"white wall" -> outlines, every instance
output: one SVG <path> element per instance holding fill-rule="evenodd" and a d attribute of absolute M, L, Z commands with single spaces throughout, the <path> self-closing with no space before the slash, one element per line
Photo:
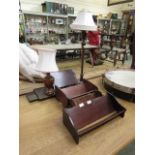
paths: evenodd
<path fill-rule="evenodd" d="M 46 1 L 52 2 L 56 2 L 64 4 L 68 4 L 70 6 L 74 7 L 75 11 L 75 13 L 76 15 L 78 11 L 84 9 L 86 9 L 90 11 L 94 14 L 98 15 L 99 14 L 103 14 L 105 15 L 110 12 L 119 13 L 117 14 L 121 15 L 121 10 L 125 10 L 134 9 L 135 5 L 134 2 L 127 3 L 116 5 L 115 5 L 108 7 L 107 5 L 107 1 L 109 0 L 48 0 Z M 21 0 L 21 4 L 22 10 L 30 11 L 41 12 L 42 12 L 41 2 L 42 3 L 46 0 Z"/>

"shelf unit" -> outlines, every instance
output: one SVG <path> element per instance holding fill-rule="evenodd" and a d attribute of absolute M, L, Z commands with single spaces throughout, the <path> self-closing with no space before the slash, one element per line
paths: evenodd
<path fill-rule="evenodd" d="M 125 11 L 122 11 L 122 15 L 123 13 L 122 18 L 123 19 L 128 22 L 127 23 L 127 25 L 126 23 L 127 29 L 127 33 L 126 31 L 127 35 L 132 35 L 132 34 L 135 30 L 135 10 L 129 10 Z"/>
<path fill-rule="evenodd" d="M 66 29 L 68 29 L 66 25 L 67 25 L 67 16 L 49 16 L 47 17 L 48 19 L 48 42 L 51 43 L 58 44 L 60 42 L 65 42 L 68 36 L 67 33 L 68 30 Z"/>
<path fill-rule="evenodd" d="M 76 18 L 76 16 L 74 15 L 68 15 L 68 24 L 67 22 L 68 28 L 68 33 L 72 33 L 72 31 L 70 27 L 70 24 L 72 24 Z"/>
<path fill-rule="evenodd" d="M 76 43 L 80 41 L 81 39 L 81 31 L 74 31 L 70 29 L 70 25 L 76 18 L 76 16 L 71 14 L 65 15 L 56 14 L 48 13 L 41 13 L 37 12 L 23 11 L 22 16 L 23 16 L 24 30 L 25 41 L 31 44 L 37 43 L 42 44 L 48 43 L 53 44 L 57 44 L 61 42 L 62 44 L 66 42 L 68 38 L 69 39 L 70 39 L 72 43 Z M 108 26 L 107 24 L 107 30 L 108 28 L 109 24 Z"/>
<path fill-rule="evenodd" d="M 97 23 L 98 27 L 99 25 L 100 27 L 103 31 L 104 34 L 109 34 L 110 32 L 111 20 L 109 19 L 98 19 Z"/>
<path fill-rule="evenodd" d="M 71 24 L 73 23 L 76 18 L 76 16 L 74 15 L 68 15 L 68 39 L 70 39 L 72 43 L 76 43 L 80 41 L 82 36 L 80 35 L 82 35 L 81 32 L 82 31 L 75 31 L 71 30 L 70 25 Z"/>
<path fill-rule="evenodd" d="M 120 34 L 121 22 L 121 20 L 117 19 L 112 19 L 111 22 L 110 30 L 110 34 Z"/>
<path fill-rule="evenodd" d="M 25 41 L 31 43 L 29 44 L 38 43 L 42 43 L 40 44 L 48 43 L 52 44 L 65 43 L 67 39 L 70 39 L 73 43 L 81 40 L 81 32 L 76 32 L 71 30 L 70 28 L 70 24 L 75 20 L 76 16 L 71 14 L 65 15 L 47 13 L 31 12 L 27 11 L 23 11 L 22 16 L 23 16 L 24 30 Z M 98 19 L 97 25 L 101 27 L 104 31 L 104 34 L 119 34 L 123 35 L 126 33 L 127 23 L 126 25 L 126 20 L 116 19 Z"/>
<path fill-rule="evenodd" d="M 103 33 L 106 34 L 113 34 L 122 35 L 126 35 L 127 27 L 127 20 L 123 19 L 98 19 L 97 23 L 98 27 L 99 25 L 102 30 L 103 28 Z"/>
<path fill-rule="evenodd" d="M 72 43 L 79 43 L 81 40 L 81 31 L 74 31 L 70 29 L 70 25 L 76 18 L 76 16 L 72 14 L 62 15 L 58 14 L 33 12 L 25 11 L 23 11 L 21 15 L 23 20 L 22 21 L 22 22 L 24 26 L 24 35 L 25 39 L 24 41 L 32 45 L 33 44 L 66 44 L 71 42 Z M 80 52 L 81 51 L 77 50 L 72 53 L 70 54 L 70 53 L 66 54 L 66 51 L 58 53 L 60 52 L 58 50 L 57 54 L 57 58 L 64 59 L 66 56 L 70 58 L 70 56 L 71 54 L 71 59 L 73 56 L 72 57 L 73 53 L 75 58 L 80 56 Z"/>
<path fill-rule="evenodd" d="M 102 41 L 101 47 L 104 43 L 104 45 L 108 50 L 111 50 L 113 46 L 120 47 L 122 46 L 123 42 L 126 37 L 127 29 L 127 22 L 128 24 L 127 20 L 123 19 L 98 19 L 98 26 L 100 26 L 103 31 L 102 38 L 101 36 L 102 40 L 101 43 Z"/>
<path fill-rule="evenodd" d="M 123 19 L 121 21 L 120 34 L 121 35 L 126 35 L 127 33 L 127 32 L 128 26 L 127 28 L 128 24 L 127 20 Z"/>
<path fill-rule="evenodd" d="M 59 15 L 48 13 L 38 13 L 23 11 L 23 16 L 25 28 L 25 40 L 31 44 L 36 43 L 40 43 L 42 44 L 46 43 L 57 44 L 66 40 L 68 36 L 68 26 L 67 28 L 68 16 L 66 15 Z"/>

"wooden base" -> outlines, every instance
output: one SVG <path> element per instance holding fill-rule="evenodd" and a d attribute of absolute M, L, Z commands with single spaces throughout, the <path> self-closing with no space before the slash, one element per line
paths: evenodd
<path fill-rule="evenodd" d="M 33 90 L 34 91 L 27 94 L 26 95 L 26 96 L 29 102 L 33 102 L 37 100 L 43 100 L 48 99 L 56 95 L 55 94 L 49 95 L 47 95 L 46 91 L 47 93 L 47 88 L 43 87 L 39 88 L 37 88 Z"/>
<path fill-rule="evenodd" d="M 31 92 L 26 94 L 26 98 L 27 98 L 29 102 L 33 102 L 38 100 L 38 98 L 34 92 Z"/>
<path fill-rule="evenodd" d="M 55 80 L 55 85 L 57 89 L 57 87 L 60 88 L 64 88 L 69 86 L 78 84 L 79 81 L 77 79 L 74 72 L 71 70 L 64 70 L 66 71 L 53 72 L 51 73 Z M 51 95 L 47 95 L 48 89 L 45 87 L 35 88 L 32 92 L 26 94 L 26 96 L 29 102 L 33 102 L 37 100 L 43 100 L 48 99 L 56 95 L 52 93 Z"/>
<path fill-rule="evenodd" d="M 89 132 L 106 123 L 119 116 L 124 117 L 124 116 L 126 109 L 118 103 L 116 99 L 110 94 L 109 93 L 105 96 L 101 96 L 90 100 L 88 100 L 92 102 L 88 104 L 88 101 L 85 101 L 87 102 L 82 102 L 83 106 L 82 107 L 78 106 L 75 106 L 71 108 L 65 108 L 63 112 L 63 122 L 66 127 L 69 131 L 73 137 L 76 143 L 77 143 L 78 145 L 80 136 L 81 136 Z"/>

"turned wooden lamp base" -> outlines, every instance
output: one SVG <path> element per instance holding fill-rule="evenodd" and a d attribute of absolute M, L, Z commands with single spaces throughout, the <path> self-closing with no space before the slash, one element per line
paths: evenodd
<path fill-rule="evenodd" d="M 47 73 L 45 79 L 44 78 L 44 83 L 45 87 L 37 88 L 33 90 L 33 92 L 28 93 L 26 96 L 30 103 L 31 102 L 38 100 L 44 100 L 55 96 L 55 91 L 53 86 L 54 82 L 54 77 L 51 76 L 50 73 Z"/>
<path fill-rule="evenodd" d="M 47 89 L 45 93 L 47 96 L 51 96 L 55 95 L 55 90 L 53 89 Z"/>
<path fill-rule="evenodd" d="M 44 84 L 47 89 L 45 93 L 46 93 L 47 96 L 50 96 L 53 95 L 51 96 L 55 95 L 55 91 L 53 87 L 54 83 L 54 77 L 49 74 L 51 73 L 46 73 L 46 76 L 44 80 Z"/>

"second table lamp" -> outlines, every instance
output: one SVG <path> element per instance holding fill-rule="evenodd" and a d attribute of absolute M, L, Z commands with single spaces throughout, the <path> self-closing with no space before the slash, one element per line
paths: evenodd
<path fill-rule="evenodd" d="M 44 78 L 44 82 L 46 89 L 47 87 L 46 95 L 51 96 L 51 95 L 55 95 L 54 86 L 54 77 L 52 77 L 50 73 L 54 71 L 58 71 L 57 65 L 56 67 L 53 60 L 56 57 L 52 55 L 56 52 L 44 51 L 46 52 L 40 52 L 39 55 L 39 59 L 37 64 L 36 67 L 37 70 L 42 72 L 45 73 L 46 73 L 46 77 Z"/>

